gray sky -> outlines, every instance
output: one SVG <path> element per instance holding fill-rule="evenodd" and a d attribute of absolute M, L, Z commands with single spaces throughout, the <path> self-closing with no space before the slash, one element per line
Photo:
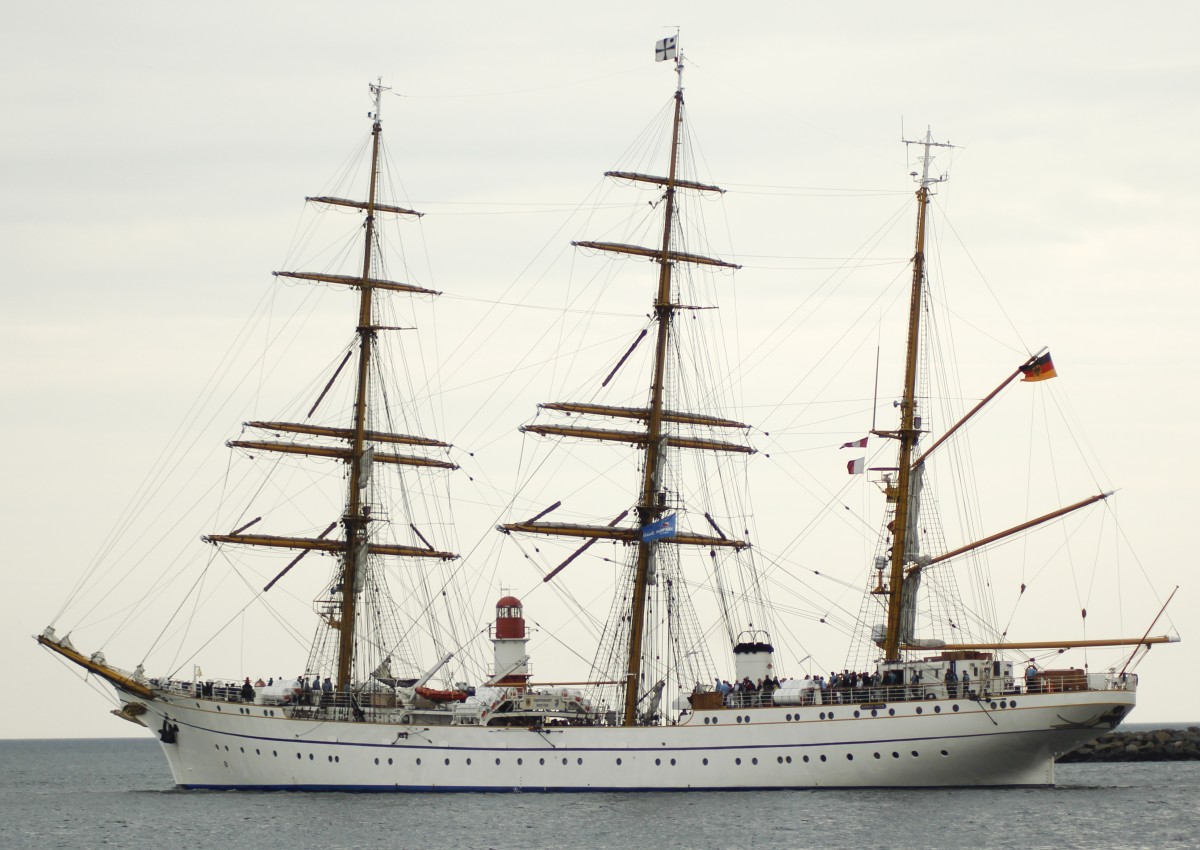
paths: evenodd
<path fill-rule="evenodd" d="M 954 307 L 1011 343 L 1010 321 L 1027 350 L 1050 345 L 1088 453 L 1100 459 L 1095 483 L 1120 489 L 1112 511 L 1137 555 L 1123 564 L 1124 634 L 1141 634 L 1173 586 L 1184 585 L 1168 612 L 1188 643 L 1155 649 L 1143 666 L 1138 722 L 1189 720 L 1200 686 L 1179 673 L 1194 654 L 1185 626 L 1196 592 L 1185 579 L 1195 496 L 1180 463 L 1197 411 L 1194 391 L 1200 182 L 1194 160 L 1200 137 L 1200 60 L 1193 44 L 1200 17 L 1193 3 L 1161 3 L 1133 14 L 1121 3 L 1013 3 L 989 12 L 959 3 L 764 4 L 616 2 L 578 12 L 572 4 L 453 4 L 453 11 L 390 3 L 356 3 L 350 12 L 319 3 L 210 4 L 184 13 L 172 5 L 64 3 L 13 9 L 0 40 L 4 85 L 2 252 L 6 273 L 0 339 L 8 473 L 0 504 L 9 550 L 9 610 L 2 629 L 11 680 L 50 686 L 53 700 L 6 702 L 0 736 L 108 736 L 136 732 L 30 640 L 52 617 L 224 352 L 291 243 L 302 196 L 318 191 L 366 129 L 366 83 L 379 75 L 397 92 L 384 105 L 389 144 L 413 203 L 429 213 L 422 226 L 437 287 L 448 291 L 439 316 L 500 298 L 544 245 L 597 234 L 555 231 L 671 96 L 671 70 L 650 60 L 653 42 L 681 25 L 690 115 L 710 177 L 729 188 L 719 237 L 746 267 L 735 278 L 748 341 L 826 277 L 818 258 L 849 257 L 910 188 L 900 125 L 960 144 L 939 199 L 970 258 L 947 270 L 971 278 L 971 296 Z M 488 425 L 473 423 L 455 434 L 470 447 L 502 446 L 545 393 L 535 381 Z M 979 352 L 963 382 L 980 396 L 1023 357 L 1003 348 Z M 806 504 L 793 476 L 768 473 L 758 505 Z M 803 362 L 828 329 L 821 325 L 792 338 L 781 363 Z M 805 564 L 840 558 L 866 565 L 863 544 L 798 553 Z M 778 552 L 793 534 L 760 521 L 758 534 Z M 912 225 L 904 222 L 882 254 L 905 255 Z M 830 491 L 843 486 L 836 450 L 808 465 L 829 464 Z M 853 438 L 856 425 L 842 423 L 811 445 Z M 462 377 L 446 419 L 471 396 Z M 870 378 L 871 353 L 845 379 Z M 858 197 L 857 190 L 893 190 L 897 195 Z M 1064 502 L 1092 493 L 1064 487 Z M 776 428 L 796 425 L 772 409 Z M 207 529 L 174 530 L 185 541 Z M 443 343 L 457 348 L 452 322 Z M 237 414 L 219 432 L 234 434 Z"/>

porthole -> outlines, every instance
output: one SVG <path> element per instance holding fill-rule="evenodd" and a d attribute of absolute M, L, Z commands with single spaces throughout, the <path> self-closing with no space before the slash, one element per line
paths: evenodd
<path fill-rule="evenodd" d="M 958 712 L 960 708 L 958 704 L 953 704 L 952 707 L 952 711 L 957 712 Z"/>
<path fill-rule="evenodd" d="M 220 750 L 220 745 L 218 744 L 214 744 L 214 747 L 219 750 Z"/>
<path fill-rule="evenodd" d="M 873 755 L 876 760 L 879 760 L 881 757 L 880 753 L 876 752 Z"/>
<path fill-rule="evenodd" d="M 545 759 L 543 758 L 539 758 L 539 765 L 545 766 Z"/>
<path fill-rule="evenodd" d="M 830 711 L 828 714 L 828 718 L 832 720 L 835 717 L 834 712 Z"/>
<path fill-rule="evenodd" d="M 328 756 L 328 761 L 329 763 L 333 763 L 333 756 L 331 755 Z"/>
<path fill-rule="evenodd" d="M 846 756 L 847 761 L 853 761 L 854 757 L 852 753 L 847 753 Z"/>
<path fill-rule="evenodd" d="M 1000 703 L 1000 707 L 1001 709 L 1005 709 L 1009 706 L 1008 705 L 1006 701 L 1002 700 Z"/>
<path fill-rule="evenodd" d="M 859 718 L 861 715 L 859 710 L 855 710 L 852 715 L 856 718 Z"/>
<path fill-rule="evenodd" d="M 705 767 L 706 766 L 710 763 L 709 762 L 708 758 L 704 758 L 702 759 L 702 763 Z"/>
<path fill-rule="evenodd" d="M 818 718 L 822 720 L 826 719 L 826 714 L 825 712 L 821 712 Z"/>
<path fill-rule="evenodd" d="M 261 755 L 261 753 L 259 749 L 257 747 L 255 751 L 256 755 Z"/>
<path fill-rule="evenodd" d="M 244 747 L 239 747 L 240 752 L 244 754 L 245 752 L 245 751 Z"/>
<path fill-rule="evenodd" d="M 751 717 L 747 715 L 747 716 L 744 717 L 744 722 L 747 723 L 751 722 Z"/>
<path fill-rule="evenodd" d="M 936 713 L 940 713 L 941 711 L 941 706 L 939 705 L 935 705 L 934 708 L 934 712 Z"/>
<path fill-rule="evenodd" d="M 993 701 L 990 702 L 990 707 L 994 710 L 998 708 L 999 707 L 997 702 Z"/>
<path fill-rule="evenodd" d="M 710 723 L 710 718 L 706 716 L 703 721 L 706 726 Z"/>
<path fill-rule="evenodd" d="M 616 765 L 620 766 L 622 763 L 622 759 L 618 757 L 616 760 Z"/>
<path fill-rule="evenodd" d="M 895 759 L 899 759 L 900 758 L 899 753 L 894 751 L 891 756 Z"/>
<path fill-rule="evenodd" d="M 672 758 L 670 761 L 670 765 L 673 766 L 677 765 L 676 764 L 676 759 Z"/>
<path fill-rule="evenodd" d="M 888 712 L 890 717 L 895 715 L 895 709 L 893 708 L 889 708 Z"/>
<path fill-rule="evenodd" d="M 310 753 L 309 756 L 310 761 L 313 761 L 314 759 L 314 754 Z"/>
<path fill-rule="evenodd" d="M 923 713 L 923 709 L 921 706 L 917 706 L 919 707 L 916 707 L 916 714 L 920 715 L 921 714 Z"/>
<path fill-rule="evenodd" d="M 581 757 L 577 758 L 577 765 L 582 765 L 583 761 L 584 760 Z"/>
<path fill-rule="evenodd" d="M 375 758 L 374 759 L 374 763 L 375 765 L 379 765 L 380 761 L 378 757 L 377 757 Z"/>
<path fill-rule="evenodd" d="M 911 754 L 915 759 L 915 757 L 919 757 L 919 755 L 918 751 L 913 750 Z"/>
<path fill-rule="evenodd" d="M 518 758 L 517 761 L 518 766 L 524 765 L 523 764 L 523 758 Z"/>
<path fill-rule="evenodd" d="M 1018 703 L 1014 700 L 1010 700 L 1009 705 L 1010 708 L 1016 708 Z"/>
<path fill-rule="evenodd" d="M 782 764 L 783 762 L 783 758 L 784 757 L 780 756 L 778 757 L 777 758 L 777 763 Z"/>
<path fill-rule="evenodd" d="M 786 763 L 791 764 L 792 762 L 792 758 L 790 755 L 786 757 Z"/>
<path fill-rule="evenodd" d="M 501 760 L 500 758 L 496 758 L 495 760 L 495 764 L 498 766 L 501 765 Z"/>
<path fill-rule="evenodd" d="M 225 751 L 229 752 L 229 746 L 227 745 L 224 746 Z"/>
<path fill-rule="evenodd" d="M 277 758 L 278 756 L 278 755 L 277 751 L 272 751 L 272 755 Z"/>
<path fill-rule="evenodd" d="M 751 761 L 752 765 L 757 765 L 758 761 L 757 757 L 753 757 Z"/>
<path fill-rule="evenodd" d="M 222 707 L 219 705 L 216 707 L 218 712 L 220 712 L 222 711 Z"/>
<path fill-rule="evenodd" d="M 736 758 L 735 759 L 735 764 L 737 765 L 741 765 L 742 761 L 740 757 Z"/>
<path fill-rule="evenodd" d="M 826 755 L 822 754 L 821 756 L 820 754 L 820 760 L 821 762 L 825 762 L 828 760 L 827 759 Z"/>
<path fill-rule="evenodd" d="M 940 753 L 943 757 L 948 757 L 949 754 L 947 750 L 941 750 Z"/>
<path fill-rule="evenodd" d="M 447 766 L 451 765 L 450 764 L 450 760 L 451 759 L 448 758 L 444 759 L 444 764 Z"/>
<path fill-rule="evenodd" d="M 655 761 L 656 766 L 661 766 L 661 759 L 656 758 Z"/>
<path fill-rule="evenodd" d="M 792 716 L 789 712 L 786 716 L 786 721 L 792 721 Z"/>
<path fill-rule="evenodd" d="M 340 763 L 340 756 L 336 755 L 334 757 L 334 762 L 336 763 Z"/>
<path fill-rule="evenodd" d="M 717 717 L 713 717 L 712 720 L 713 724 L 718 724 L 721 720 Z"/>
<path fill-rule="evenodd" d="M 737 716 L 736 722 L 740 724 L 743 722 L 742 719 L 741 715 Z"/>
<path fill-rule="evenodd" d="M 872 717 L 876 717 L 878 716 L 878 712 L 875 708 L 871 710 L 871 715 Z"/>
<path fill-rule="evenodd" d="M 563 759 L 562 757 L 562 763 L 563 765 L 567 765 L 568 763 L 568 759 L 564 757 Z"/>
<path fill-rule="evenodd" d="M 808 763 L 809 761 L 809 756 L 805 754 L 802 758 L 804 763 Z"/>
<path fill-rule="evenodd" d="M 466 765 L 470 766 L 472 762 L 470 758 L 467 758 L 466 761 Z"/>

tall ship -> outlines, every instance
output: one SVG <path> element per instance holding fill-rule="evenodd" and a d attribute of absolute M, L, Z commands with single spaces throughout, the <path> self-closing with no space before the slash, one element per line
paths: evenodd
<path fill-rule="evenodd" d="M 608 505 L 588 487 L 531 512 L 512 507 L 496 530 L 535 566 L 537 581 L 594 618 L 595 643 L 587 672 L 558 682 L 538 678 L 528 646 L 534 625 L 520 594 L 493 586 L 484 606 L 470 600 L 454 539 L 446 478 L 458 471 L 452 445 L 421 430 L 425 421 L 384 383 L 382 373 L 413 352 L 391 341 L 410 329 L 386 298 L 432 300 L 437 291 L 388 277 L 380 221 L 420 215 L 383 199 L 381 85 L 374 86 L 366 200 L 327 195 L 308 199 L 318 206 L 362 216 L 355 271 L 279 271 L 281 279 L 356 293 L 351 340 L 297 402 L 298 414 L 247 422 L 229 449 L 284 480 L 283 484 L 254 483 L 247 492 L 284 494 L 276 513 L 242 509 L 224 530 L 206 533 L 207 565 L 235 550 L 277 555 L 254 599 L 268 598 L 324 560 L 327 568 L 293 633 L 312 632 L 301 675 L 253 679 L 215 659 L 217 625 L 253 635 L 258 605 L 188 620 L 211 592 L 202 573 L 176 611 L 177 629 L 215 632 L 199 651 L 158 672 L 109 662 L 105 647 L 75 647 L 75 631 L 56 621 L 36 641 L 115 691 L 115 714 L 157 736 L 177 786 L 192 789 L 402 791 L 606 791 L 1053 785 L 1055 758 L 1117 726 L 1136 704 L 1138 678 L 1128 663 L 1106 669 L 1026 667 L 1028 657 L 1086 646 L 1125 647 L 1130 659 L 1171 637 L 1144 634 L 1100 640 L 948 640 L 930 634 L 922 617 L 930 576 L 967 553 L 1106 498 L 1104 493 L 951 550 L 930 549 L 926 470 L 963 423 L 1000 392 L 1000 388 L 932 441 L 923 425 L 920 401 L 927 208 L 940 177 L 931 171 L 933 136 L 917 140 L 916 230 L 898 422 L 870 433 L 895 445 L 895 461 L 872 471 L 885 506 L 877 556 L 865 569 L 855 671 L 781 676 L 776 640 L 793 629 L 780 606 L 773 606 L 751 536 L 745 471 L 754 454 L 752 427 L 726 410 L 731 381 L 713 372 L 714 351 L 691 334 L 714 305 L 699 276 L 725 276 L 737 265 L 692 248 L 686 217 L 696 200 L 724 190 L 688 176 L 682 54 L 675 39 L 662 40 L 657 58 L 674 63 L 676 85 L 668 107 L 664 171 L 611 171 L 608 178 L 650 194 L 649 242 L 579 240 L 578 251 L 652 269 L 636 307 L 647 315 L 601 375 L 573 400 L 543 402 L 521 438 L 545 446 L 584 445 L 605 454 L 593 463 L 625 498 Z M 613 576 L 605 594 L 583 601 L 558 587 L 589 565 Z M 306 464 L 331 470 L 338 499 L 297 506 L 317 485 Z M 1053 364 L 1042 351 L 1020 364 L 1008 379 L 1048 377 Z M 161 605 L 154 586 L 142 589 L 149 604 Z M 547 561 L 547 540 L 566 553 Z"/>

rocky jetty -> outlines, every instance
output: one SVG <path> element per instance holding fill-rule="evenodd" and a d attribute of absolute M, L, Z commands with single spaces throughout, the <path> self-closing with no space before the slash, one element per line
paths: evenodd
<path fill-rule="evenodd" d="M 1117 762 L 1195 760 L 1200 759 L 1200 726 L 1190 726 L 1185 729 L 1163 729 L 1148 731 L 1117 731 L 1108 733 L 1057 759 L 1058 763 L 1087 762 Z"/>

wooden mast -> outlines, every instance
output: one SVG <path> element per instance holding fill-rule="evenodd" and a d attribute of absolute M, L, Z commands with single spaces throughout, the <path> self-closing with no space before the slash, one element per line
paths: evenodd
<path fill-rule="evenodd" d="M 345 530 L 345 546 L 341 581 L 340 632 L 336 688 L 340 693 L 348 690 L 352 678 L 355 641 L 358 585 L 361 581 L 368 552 L 367 544 L 369 519 L 363 511 L 363 497 L 370 460 L 364 461 L 364 446 L 367 430 L 367 401 L 369 389 L 370 356 L 374 335 L 372 324 L 373 300 L 373 281 L 371 277 L 381 128 L 380 110 L 383 87 L 380 81 L 370 87 L 375 99 L 372 132 L 372 147 L 369 190 L 365 207 L 364 243 L 357 333 L 359 337 L 358 366 L 351 443 L 349 455 L 349 485 L 346 511 L 342 519 Z"/>
<path fill-rule="evenodd" d="M 910 302 L 903 395 L 900 402 L 901 422 L 899 430 L 887 434 L 899 440 L 897 496 L 893 528 L 887 619 L 883 650 L 886 661 L 897 660 L 900 656 L 901 601 L 909 533 L 908 522 L 912 488 L 912 455 L 919 437 L 919 430 L 916 426 L 916 397 L 920 328 L 920 314 L 923 282 L 926 215 L 931 185 L 943 181 L 945 177 L 929 177 L 930 148 L 949 146 L 934 141 L 928 129 L 925 139 L 915 143 L 924 146 L 923 165 L 917 197 L 918 211 Z"/>
<path fill-rule="evenodd" d="M 675 194 L 683 108 L 682 55 L 676 54 L 677 87 L 674 97 L 674 110 L 669 168 L 665 188 L 665 205 L 658 287 L 654 307 L 656 320 L 658 324 L 646 437 L 646 451 L 640 502 L 637 507 L 639 525 L 644 527 L 660 518 L 663 510 L 658 504 L 659 477 L 664 446 L 663 433 L 666 363 L 673 308 L 671 297 L 672 263 L 670 259 L 675 210 Z M 657 542 L 639 541 L 634 579 L 630 618 L 623 725 L 636 726 L 642 646 L 644 636 L 648 572 Z"/>

